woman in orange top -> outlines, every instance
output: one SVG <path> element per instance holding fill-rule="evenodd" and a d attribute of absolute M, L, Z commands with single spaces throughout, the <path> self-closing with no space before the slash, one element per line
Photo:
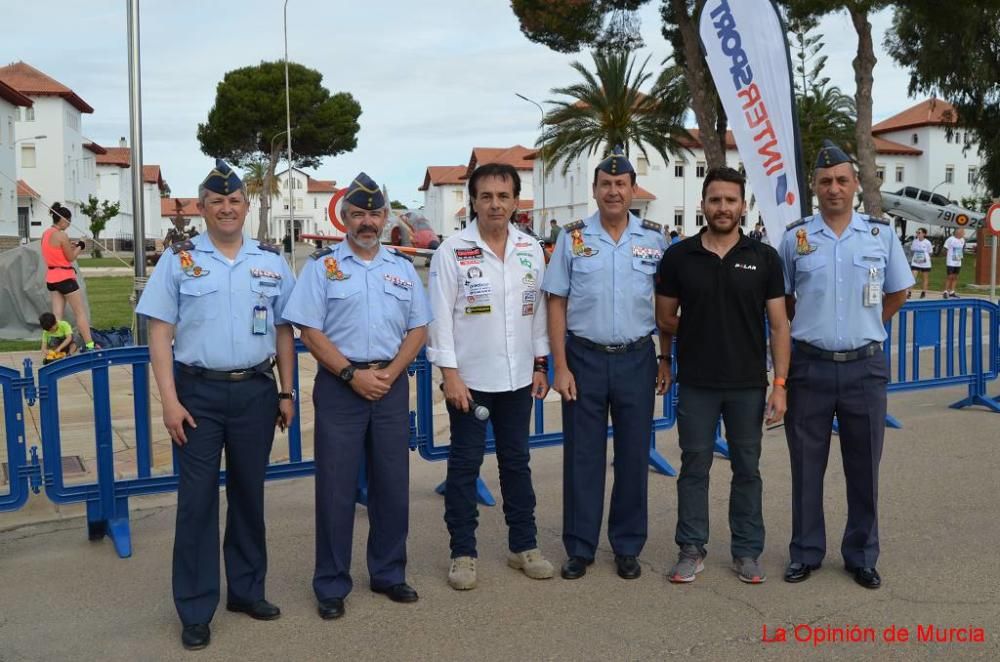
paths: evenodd
<path fill-rule="evenodd" d="M 83 241 L 71 242 L 66 232 L 72 215 L 69 210 L 57 202 L 52 205 L 50 213 L 54 224 L 43 233 L 41 244 L 41 254 L 47 266 L 46 283 L 47 288 L 52 294 L 52 311 L 57 320 L 62 320 L 65 306 L 68 302 L 74 314 L 77 326 L 84 340 L 86 349 L 94 349 L 94 344 L 90 332 L 90 328 L 79 287 L 73 262 L 83 250 L 85 245 Z"/>

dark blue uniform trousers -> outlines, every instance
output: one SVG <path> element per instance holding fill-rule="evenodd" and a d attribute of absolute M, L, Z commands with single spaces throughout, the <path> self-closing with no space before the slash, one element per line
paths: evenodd
<path fill-rule="evenodd" d="M 382 399 L 373 402 L 356 395 L 351 386 L 321 367 L 315 381 L 313 400 L 316 412 L 315 433 L 315 456 L 316 564 L 312 587 L 319 601 L 346 597 L 354 586 L 350 575 L 359 470 L 365 460 L 368 482 L 368 504 L 369 532 L 367 544 L 367 561 L 371 587 L 386 588 L 405 581 L 406 541 L 408 532 L 409 434 L 409 380 L 406 372 L 401 375 Z"/>
<path fill-rule="evenodd" d="M 848 503 L 848 515 L 841 550 L 847 568 L 875 567 L 879 553 L 877 507 L 879 467 L 883 446 L 886 406 L 886 389 L 890 372 L 881 348 L 873 356 L 849 362 L 838 363 L 793 352 L 788 380 L 788 409 L 785 416 L 786 434 L 791 459 L 793 528 L 789 549 L 791 561 L 815 565 L 823 560 L 826 550 L 826 533 L 823 506 L 823 483 L 829 455 L 833 416 L 837 416 Z"/>
<path fill-rule="evenodd" d="M 175 381 L 178 398 L 197 423 L 197 428 L 185 427 L 187 443 L 177 449 L 179 469 L 176 527 L 173 554 L 173 597 L 183 625 L 208 623 L 212 620 L 220 595 L 219 550 L 219 470 L 223 450 L 226 458 L 226 491 L 228 503 L 223 551 L 225 562 L 228 601 L 248 604 L 264 599 L 267 564 L 264 510 L 264 478 L 273 441 L 278 407 L 277 388 L 272 376 L 262 374 L 240 382 L 211 381 L 175 370 Z"/>
<path fill-rule="evenodd" d="M 564 444 L 563 541 L 567 555 L 593 560 L 596 551 L 603 513 L 607 456 L 607 426 L 609 410 L 614 428 L 614 475 L 608 524 L 608 538 L 615 554 L 639 556 L 647 537 L 647 501 L 648 467 L 657 366 L 652 342 L 630 352 L 612 354 L 585 347 L 569 335 L 566 346 L 567 362 L 576 382 L 577 400 L 562 402 Z"/>
<path fill-rule="evenodd" d="M 494 433 L 504 513 L 509 530 L 508 543 L 510 551 L 517 553 L 537 548 L 534 512 L 536 502 L 531 480 L 529 446 L 531 399 L 531 385 L 509 392 L 483 392 L 470 389 L 475 402 L 488 408 Z M 475 533 L 477 524 L 476 483 L 484 457 L 487 424 L 468 412 L 462 412 L 448 405 L 451 434 L 445 493 L 445 519 L 450 535 L 451 557 L 477 556 Z"/>

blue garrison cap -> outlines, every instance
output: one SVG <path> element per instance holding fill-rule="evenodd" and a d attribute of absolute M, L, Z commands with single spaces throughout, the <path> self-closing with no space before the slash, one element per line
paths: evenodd
<path fill-rule="evenodd" d="M 634 169 L 632 165 L 625 156 L 621 145 L 616 145 L 611 154 L 598 164 L 597 169 L 612 175 L 619 175 L 633 173 Z"/>
<path fill-rule="evenodd" d="M 853 163 L 853 160 L 838 146 L 828 139 L 824 139 L 817 156 L 816 169 L 827 168 L 835 166 L 844 163 Z"/>
<path fill-rule="evenodd" d="M 344 200 L 353 205 L 362 209 L 369 210 L 375 210 L 385 208 L 385 198 L 382 191 L 374 180 L 372 180 L 366 173 L 362 172 L 357 175 L 348 188 L 348 192 L 345 196 Z"/>
<path fill-rule="evenodd" d="M 224 195 L 228 195 L 244 188 L 240 178 L 230 167 L 226 162 L 220 159 L 216 159 L 215 167 L 202 182 L 202 186 L 207 190 Z"/>

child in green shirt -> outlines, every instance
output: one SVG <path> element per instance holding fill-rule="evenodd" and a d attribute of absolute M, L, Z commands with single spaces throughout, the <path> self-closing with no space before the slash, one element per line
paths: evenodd
<path fill-rule="evenodd" d="M 70 324 L 64 320 L 56 320 L 54 314 L 47 312 L 40 315 L 39 323 L 42 328 L 41 352 L 49 357 L 49 352 L 64 353 L 68 356 L 76 351 L 76 344 L 73 337 L 73 330 Z"/>

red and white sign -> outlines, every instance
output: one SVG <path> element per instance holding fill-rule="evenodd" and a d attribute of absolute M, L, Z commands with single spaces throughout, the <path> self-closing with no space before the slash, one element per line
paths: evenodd
<path fill-rule="evenodd" d="M 328 215 L 331 222 L 336 229 L 346 234 L 348 229 L 346 227 L 339 218 L 338 211 L 338 206 L 340 201 L 346 194 L 349 187 L 343 187 L 337 191 L 331 199 L 328 205 Z"/>
<path fill-rule="evenodd" d="M 985 225 L 994 236 L 1000 236 L 1000 203 L 994 203 L 987 212 Z"/>

